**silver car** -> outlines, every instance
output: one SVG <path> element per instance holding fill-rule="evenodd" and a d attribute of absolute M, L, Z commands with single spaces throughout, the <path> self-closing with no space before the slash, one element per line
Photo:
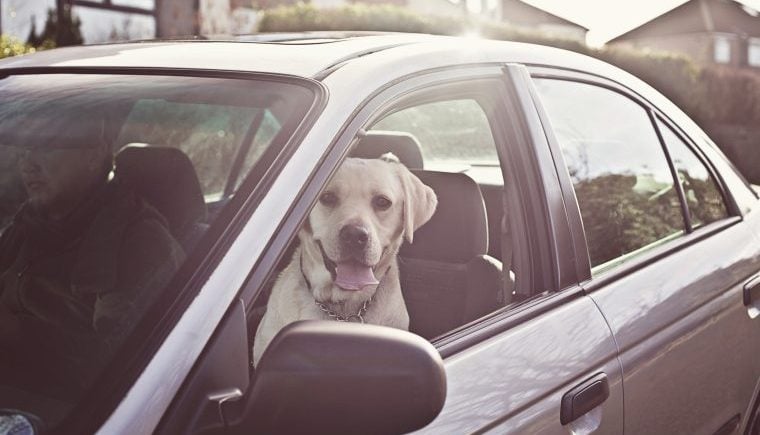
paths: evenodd
<path fill-rule="evenodd" d="M 57 49 L 0 61 L 0 431 L 27 430 L 39 433 L 454 433 L 757 434 L 760 429 L 760 204 L 757 191 L 740 176 L 708 137 L 679 109 L 642 81 L 608 64 L 578 54 L 537 45 L 421 35 L 292 34 L 224 41 L 145 42 Z M 255 370 L 251 364 L 253 339 L 275 279 L 289 260 L 297 233 L 326 183 L 347 156 L 376 157 L 390 150 L 439 196 L 436 214 L 399 253 L 401 284 L 410 319 L 410 332 L 332 320 L 296 322 L 280 332 Z"/>

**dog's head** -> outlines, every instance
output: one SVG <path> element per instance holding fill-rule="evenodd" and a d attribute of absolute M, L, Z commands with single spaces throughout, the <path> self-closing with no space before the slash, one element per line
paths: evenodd
<path fill-rule="evenodd" d="M 432 217 L 437 203 L 436 195 L 431 188 L 425 185 L 390 153 L 379 159 L 365 159 L 349 158 L 344 162 L 321 195 L 300 235 L 304 249 L 312 251 L 312 257 L 319 255 L 324 268 L 338 291 L 374 290 L 378 283 L 376 274 L 383 274 L 396 254 L 404 238 L 411 242 L 413 238 L 413 232 Z M 336 302 L 349 296 L 333 294 L 329 297 Z"/>

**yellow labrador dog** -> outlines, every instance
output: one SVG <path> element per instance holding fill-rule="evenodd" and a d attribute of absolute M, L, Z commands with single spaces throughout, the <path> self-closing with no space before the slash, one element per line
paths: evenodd
<path fill-rule="evenodd" d="M 414 231 L 431 218 L 437 205 L 437 196 L 389 152 L 378 159 L 349 158 L 345 161 L 331 180 L 299 233 L 300 245 L 274 285 L 265 314 L 256 332 L 253 350 L 254 365 L 258 362 L 269 342 L 281 328 L 294 321 L 306 319 L 329 319 L 383 325 L 408 330 L 409 318 L 401 292 L 396 256 L 404 238 L 410 242 Z"/>

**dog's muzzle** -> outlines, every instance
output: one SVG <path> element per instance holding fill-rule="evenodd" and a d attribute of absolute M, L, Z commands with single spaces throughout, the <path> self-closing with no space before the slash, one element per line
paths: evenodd
<path fill-rule="evenodd" d="M 338 237 L 340 253 L 340 258 L 335 261 L 329 258 L 320 242 L 318 243 L 326 269 L 330 272 L 334 283 L 343 290 L 355 291 L 370 285 L 377 285 L 378 281 L 374 274 L 373 265 L 367 264 L 366 257 L 370 239 L 369 231 L 361 225 L 350 224 L 342 227 L 339 232 Z"/>
<path fill-rule="evenodd" d="M 357 225 L 345 225 L 339 232 L 339 237 L 341 250 L 348 256 L 356 258 L 358 256 L 363 256 L 369 241 L 369 233 L 365 227 Z"/>

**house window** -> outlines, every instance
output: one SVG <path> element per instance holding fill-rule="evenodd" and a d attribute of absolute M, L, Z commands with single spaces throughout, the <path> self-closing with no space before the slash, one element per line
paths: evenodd
<path fill-rule="evenodd" d="M 731 44 L 728 38 L 723 36 L 716 36 L 714 43 L 714 52 L 713 54 L 715 63 L 729 63 L 731 60 Z"/>
<path fill-rule="evenodd" d="M 760 67 L 760 38 L 749 38 L 748 43 L 748 66 Z"/>

